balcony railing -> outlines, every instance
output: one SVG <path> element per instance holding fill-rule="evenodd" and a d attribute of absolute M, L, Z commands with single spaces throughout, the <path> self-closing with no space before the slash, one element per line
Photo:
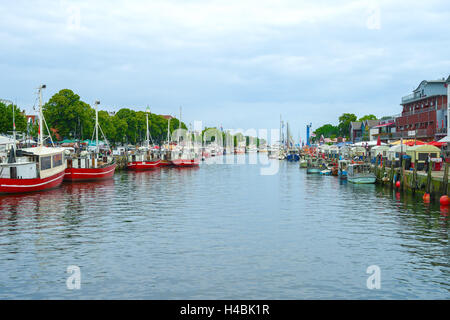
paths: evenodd
<path fill-rule="evenodd" d="M 392 139 L 396 139 L 405 138 L 409 139 L 418 138 L 433 138 L 438 135 L 440 136 L 445 134 L 446 136 L 447 132 L 446 128 L 437 129 L 435 130 L 431 127 L 430 127 L 426 129 L 420 129 L 405 131 L 398 132 L 392 133 Z M 415 133 L 411 135 L 410 135 L 413 131 Z"/>
<path fill-rule="evenodd" d="M 433 107 L 427 107 L 429 108 L 420 109 L 408 112 L 403 112 L 403 113 L 399 115 L 399 117 L 406 116 L 416 115 L 419 114 L 431 112 L 437 110 Z"/>
<path fill-rule="evenodd" d="M 410 94 L 406 96 L 402 97 L 402 103 L 406 103 L 415 99 L 416 97 L 414 93 L 412 94 Z"/>

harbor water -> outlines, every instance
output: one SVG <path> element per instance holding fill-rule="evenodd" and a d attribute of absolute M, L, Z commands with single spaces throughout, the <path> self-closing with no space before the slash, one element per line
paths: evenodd
<path fill-rule="evenodd" d="M 261 165 L 248 163 L 248 155 L 226 156 L 228 160 L 244 159 L 238 164 L 201 164 L 199 168 L 163 168 L 147 172 L 118 172 L 113 180 L 95 183 L 63 184 L 62 188 L 40 193 L 0 197 L 0 299 L 450 299 L 449 211 L 436 204 L 424 204 L 419 197 L 399 194 L 387 188 L 374 185 L 353 185 L 330 176 L 309 175 L 295 163 L 280 161 L 278 174 L 261 176 Z M 80 289 L 67 288 L 68 266 L 80 267 Z M 380 272 L 380 289 L 368 289 L 367 279 L 372 275 L 366 272 L 370 266 L 378 266 Z"/>

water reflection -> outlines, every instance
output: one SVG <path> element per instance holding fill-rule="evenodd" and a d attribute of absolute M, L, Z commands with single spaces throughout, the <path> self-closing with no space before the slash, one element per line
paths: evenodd
<path fill-rule="evenodd" d="M 434 203 L 425 204 L 420 197 L 373 185 L 355 185 L 331 176 L 308 175 L 294 163 L 281 162 L 278 175 L 262 177 L 259 165 L 241 164 L 202 164 L 200 168 L 165 168 L 143 172 L 119 172 L 112 180 L 95 183 L 64 184 L 61 188 L 42 193 L 0 197 L 0 298 L 135 298 L 168 299 L 174 298 L 213 299 L 392 298 L 449 298 L 449 209 Z M 79 265 L 85 274 L 82 290 L 69 293 L 64 286 L 67 265 Z M 366 288 L 366 267 L 379 264 L 383 274 L 381 291 L 373 291 Z"/>

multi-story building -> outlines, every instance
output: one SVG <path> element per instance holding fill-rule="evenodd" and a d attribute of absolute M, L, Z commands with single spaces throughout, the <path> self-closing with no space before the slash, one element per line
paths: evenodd
<path fill-rule="evenodd" d="M 447 79 L 443 78 L 439 80 L 428 81 L 424 80 L 419 85 L 411 94 L 403 97 L 401 105 L 403 109 L 401 115 L 395 119 L 396 132 L 392 137 L 396 139 L 403 138 L 416 138 L 426 141 L 439 140 L 447 135 L 447 88 L 450 78 Z"/>
<path fill-rule="evenodd" d="M 392 137 L 396 134 L 395 117 L 394 116 L 390 117 L 384 117 L 380 120 L 378 125 L 375 126 L 370 129 L 371 135 L 371 140 L 378 140 L 378 137 L 380 137 L 380 141 L 386 143 L 387 143 L 394 138 Z"/>

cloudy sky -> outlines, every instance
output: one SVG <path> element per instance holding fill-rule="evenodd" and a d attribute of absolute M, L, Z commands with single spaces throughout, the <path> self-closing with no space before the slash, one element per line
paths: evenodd
<path fill-rule="evenodd" d="M 88 103 L 100 98 L 103 109 L 112 110 L 127 107 L 144 110 L 147 103 L 156 114 L 178 114 L 179 106 L 183 106 L 183 118 L 187 123 L 201 119 L 205 125 L 214 126 L 222 124 L 224 128 L 278 128 L 280 115 L 289 120 L 294 135 L 305 137 L 305 124 L 311 122 L 315 128 L 326 123 L 337 123 L 338 116 L 347 111 L 360 116 L 371 113 L 380 116 L 399 114 L 401 96 L 408 94 L 424 79 L 436 79 L 449 76 L 450 70 L 450 7 L 447 1 L 380 0 L 375 1 L 230 0 L 214 1 L 192 0 L 175 1 L 169 0 L 103 0 L 87 1 L 16 0 L 0 2 L 0 72 L 0 98 L 14 100 L 22 107 L 30 111 L 35 101 L 35 88 L 42 83 L 47 84 L 44 100 L 63 88 L 72 89 Z"/>

